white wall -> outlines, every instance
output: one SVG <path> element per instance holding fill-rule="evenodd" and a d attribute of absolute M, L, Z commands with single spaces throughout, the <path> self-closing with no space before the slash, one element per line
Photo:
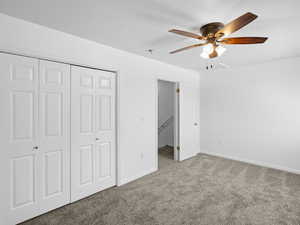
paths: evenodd
<path fill-rule="evenodd" d="M 157 139 L 156 96 L 158 78 L 167 80 L 180 81 L 182 91 L 181 96 L 182 106 L 180 110 L 181 116 L 181 147 L 185 157 L 189 157 L 197 153 L 199 149 L 198 131 L 193 125 L 194 121 L 198 119 L 198 111 L 194 108 L 199 101 L 199 74 L 193 71 L 187 70 L 119 50 L 38 25 L 27 22 L 4 15 L 0 13 L 0 24 L 1 30 L 0 49 L 6 51 L 10 51 L 49 58 L 63 61 L 92 66 L 99 68 L 117 70 L 119 73 L 119 129 L 119 180 L 121 184 L 125 183 L 156 170 Z M 191 137 L 191 133 L 196 135 Z"/>
<path fill-rule="evenodd" d="M 200 114 L 201 120 L 201 152 L 205 152 L 247 161 L 273 167 L 289 170 L 295 172 L 300 172 L 300 71 L 299 67 L 300 63 L 300 58 L 293 58 L 240 68 L 223 70 L 218 70 L 201 75 L 201 89 L 200 93 L 201 99 Z"/>
<path fill-rule="evenodd" d="M 175 93 L 175 83 L 161 80 L 159 80 L 158 85 L 158 125 L 159 127 L 164 123 L 170 118 L 172 117 L 174 118 Z M 167 145 L 172 146 L 174 146 L 174 122 L 173 122 L 161 132 L 158 137 L 158 147 L 162 147 Z"/>

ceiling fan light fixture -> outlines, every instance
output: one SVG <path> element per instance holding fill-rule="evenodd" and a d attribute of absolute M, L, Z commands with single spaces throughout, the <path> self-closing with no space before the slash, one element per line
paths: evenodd
<path fill-rule="evenodd" d="M 203 58 L 208 59 L 210 54 L 213 52 L 213 45 L 210 43 L 206 44 L 208 45 L 203 46 L 203 50 L 201 54 L 199 55 Z"/>
<path fill-rule="evenodd" d="M 209 59 L 209 54 L 208 54 L 204 52 L 203 51 L 200 55 L 201 57 L 205 59 Z"/>
<path fill-rule="evenodd" d="M 203 50 L 201 54 L 200 55 L 202 58 L 207 59 L 211 58 L 210 55 L 211 54 L 213 53 L 213 48 L 214 50 L 213 44 L 210 43 L 206 45 L 203 48 Z M 218 45 L 215 50 L 216 50 L 217 54 L 217 56 L 221 56 L 226 50 L 227 49 L 220 45 Z"/>
<path fill-rule="evenodd" d="M 208 53 L 206 54 L 211 54 L 213 51 L 213 44 L 209 43 L 207 45 L 203 46 L 203 52 Z"/>
<path fill-rule="evenodd" d="M 227 49 L 220 45 L 218 46 L 217 46 L 216 50 L 218 54 L 218 56 L 221 56 L 226 50 Z"/>

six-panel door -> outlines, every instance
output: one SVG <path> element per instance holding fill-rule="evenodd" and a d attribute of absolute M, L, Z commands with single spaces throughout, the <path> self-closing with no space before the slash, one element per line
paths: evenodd
<path fill-rule="evenodd" d="M 40 205 L 41 213 L 48 211 L 66 204 L 70 202 L 70 148 L 69 144 L 70 136 L 70 65 L 59 63 L 39 60 L 39 65 L 39 127 L 39 150 L 40 158 L 38 166 L 42 172 L 41 179 Z"/>
<path fill-rule="evenodd" d="M 6 216 L 4 219 L 4 224 L 14 224 L 35 216 L 39 213 L 38 194 L 41 189 L 40 183 L 38 182 L 39 172 L 37 167 L 38 153 L 35 149 L 38 144 L 39 137 L 38 126 L 38 60 L 16 56 L 0 54 L 0 79 L 1 91 L 0 95 L 1 109 L 1 115 L 0 116 L 1 124 L 0 128 L 1 132 L 1 160 L 2 168 L 5 172 L 4 177 L 1 183 L 1 200 L 0 204 L 4 205 L 2 213 Z"/>
<path fill-rule="evenodd" d="M 1 125 L 0 129 L 1 143 L 1 170 L 6 171 L 1 184 L 1 212 L 5 215 L 4 224 L 14 224 L 36 216 L 65 204 L 69 203 L 69 173 L 69 148 L 68 144 L 69 124 L 69 85 L 70 67 L 64 64 L 40 61 L 36 59 L 4 54 L 0 54 L 0 80 L 1 90 L 0 97 L 1 109 L 0 119 Z"/>
<path fill-rule="evenodd" d="M 116 165 L 115 126 L 115 75 L 114 73 L 80 67 L 72 66 L 71 70 L 72 75 L 71 94 L 71 137 L 72 141 L 71 146 L 71 201 L 75 201 L 99 191 L 103 190 L 116 184 Z"/>

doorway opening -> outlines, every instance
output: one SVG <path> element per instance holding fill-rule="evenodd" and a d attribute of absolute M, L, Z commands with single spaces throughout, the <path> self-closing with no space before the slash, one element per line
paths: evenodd
<path fill-rule="evenodd" d="M 170 165 L 179 160 L 180 157 L 179 152 L 179 89 L 179 83 L 163 80 L 158 80 L 157 86 L 158 96 L 157 120 L 158 128 L 157 132 L 158 138 L 157 137 L 158 155 L 158 168 L 161 169 Z"/>

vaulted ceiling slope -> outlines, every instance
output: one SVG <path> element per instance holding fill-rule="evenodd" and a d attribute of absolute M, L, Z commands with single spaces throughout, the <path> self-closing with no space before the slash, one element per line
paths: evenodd
<path fill-rule="evenodd" d="M 15 17 L 39 24 L 81 37 L 124 50 L 186 68 L 197 70 L 203 69 L 210 62 L 200 57 L 202 47 L 170 56 L 169 51 L 198 42 L 195 40 L 168 33 L 169 29 L 176 28 L 194 32 L 198 32 L 199 28 L 206 23 L 219 21 L 226 23 L 246 12 L 252 12 L 260 16 L 256 20 L 231 36 L 265 36 L 270 38 L 264 45 L 242 45 L 226 46 L 227 50 L 225 54 L 211 62 L 225 64 L 229 66 L 237 66 L 268 61 L 281 58 L 300 56 L 300 43 L 297 39 L 300 35 L 299 23 L 300 19 L 300 0 L 273 1 L 267 0 L 227 0 L 190 0 L 186 1 L 178 0 L 132 0 L 128 1 L 116 0 L 30 0 L 23 1 L 15 0 L 0 0 L 0 12 Z M 153 49 L 152 54 L 145 50 Z"/>

